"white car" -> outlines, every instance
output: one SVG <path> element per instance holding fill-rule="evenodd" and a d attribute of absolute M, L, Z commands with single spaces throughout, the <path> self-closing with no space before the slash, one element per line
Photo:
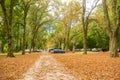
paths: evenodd
<path fill-rule="evenodd" d="M 26 49 L 25 52 L 30 52 L 30 49 Z"/>
<path fill-rule="evenodd" d="M 97 48 L 93 48 L 92 51 L 94 52 L 98 52 L 98 49 Z"/>

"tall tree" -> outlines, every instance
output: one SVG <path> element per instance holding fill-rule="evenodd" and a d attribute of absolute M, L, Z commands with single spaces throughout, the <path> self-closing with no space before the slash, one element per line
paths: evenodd
<path fill-rule="evenodd" d="M 26 43 L 26 30 L 27 18 L 28 12 L 30 8 L 31 2 L 31 0 L 21 0 L 21 4 L 23 5 L 21 5 L 24 12 L 23 17 L 23 31 L 24 29 L 23 36 L 23 42 L 22 51 L 22 55 L 26 54 L 25 53 Z"/>
<path fill-rule="evenodd" d="M 111 0 L 112 4 L 111 3 L 112 9 L 112 16 L 113 20 L 110 20 L 110 16 L 107 4 L 107 0 L 102 0 L 103 5 L 104 17 L 107 25 L 106 26 L 106 30 L 110 40 L 109 41 L 109 49 L 111 57 L 118 57 L 119 56 L 117 50 L 118 36 L 119 31 L 120 27 L 120 5 L 117 4 L 117 1 L 119 0 Z"/>
<path fill-rule="evenodd" d="M 67 6 L 63 6 L 66 7 L 66 11 L 64 8 L 63 10 L 65 10 L 64 14 L 65 13 L 63 18 L 63 22 L 65 27 L 66 32 L 65 33 L 65 47 L 66 51 L 68 51 L 70 42 L 70 35 L 71 27 L 76 26 L 74 25 L 78 24 L 78 21 L 79 15 L 81 12 L 81 7 L 77 1 L 70 1 Z M 71 7 L 71 5 L 72 5 L 72 6 Z"/>
<path fill-rule="evenodd" d="M 1 8 L 2 6 L 2 11 L 4 15 L 4 21 L 5 25 L 7 32 L 6 30 L 7 34 L 7 38 L 8 46 L 8 51 L 7 56 L 10 57 L 14 57 L 13 51 L 13 47 L 12 36 L 12 27 L 13 13 L 14 2 L 16 1 L 13 0 L 8 1 L 4 0 L 0 0 Z M 10 5 L 5 4 L 7 3 Z M 8 6 L 8 7 L 7 8 L 7 6 Z M 9 9 L 8 10 L 8 8 L 9 8 Z"/>
<path fill-rule="evenodd" d="M 51 21 L 52 21 L 52 19 L 51 15 L 48 14 L 48 10 L 47 10 L 49 2 L 49 0 L 45 1 L 38 1 L 37 0 L 36 5 L 32 5 L 30 11 L 31 9 L 31 14 L 29 14 L 33 16 L 30 17 L 31 21 L 30 19 L 32 33 L 31 34 L 31 46 L 30 53 L 32 48 L 34 50 L 36 46 L 35 42 L 36 44 L 35 40 L 37 37 L 39 29 L 44 25 Z"/>
<path fill-rule="evenodd" d="M 87 54 L 87 36 L 88 28 L 90 17 L 90 16 L 95 8 L 96 8 L 97 4 L 99 1 L 100 0 L 94 0 L 94 5 L 93 3 L 92 7 L 88 13 L 86 5 L 86 0 L 82 0 L 82 6 L 83 10 L 82 14 L 82 18 L 83 32 L 83 36 L 84 34 L 83 39 L 83 46 L 84 50 L 83 54 Z"/>
<path fill-rule="evenodd" d="M 14 40 L 13 38 L 14 42 L 15 46 L 14 44 L 14 50 L 17 52 L 21 50 L 22 46 L 21 47 L 22 43 L 21 45 L 22 41 L 23 27 L 23 18 L 20 16 L 23 16 L 23 13 L 20 13 L 24 10 L 19 6 L 21 5 L 16 5 L 14 8 L 14 18 L 13 22 L 14 20 L 13 31 L 13 36 Z M 19 3 L 19 2 L 18 1 L 18 3 Z"/>
<path fill-rule="evenodd" d="M 81 37 L 80 34 L 80 28 L 79 27 L 80 25 L 79 24 L 71 28 L 71 33 L 70 37 L 71 43 L 72 44 L 71 49 L 74 54 L 76 46 L 78 44 L 78 40 L 80 42 L 78 39 Z"/>

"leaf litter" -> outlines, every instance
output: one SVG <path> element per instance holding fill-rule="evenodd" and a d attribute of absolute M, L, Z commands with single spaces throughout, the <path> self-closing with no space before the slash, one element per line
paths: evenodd
<path fill-rule="evenodd" d="M 93 53 L 85 55 L 77 54 L 79 53 L 75 54 L 68 54 L 70 53 L 64 54 L 52 54 L 52 56 L 60 62 L 65 65 L 65 68 L 78 77 L 79 80 L 120 80 L 120 58 L 111 58 L 107 52 L 106 53 L 100 52 L 96 52 L 98 53 Z"/>
<path fill-rule="evenodd" d="M 120 65 L 120 58 L 110 58 L 108 53 L 104 53 L 101 52 L 97 53 L 92 53 L 87 55 L 75 54 L 68 53 L 64 54 L 42 54 L 42 55 L 39 53 L 23 55 L 17 56 L 14 58 L 8 58 L 4 56 L 0 56 L 0 80 L 120 80 L 120 69 L 119 71 Z"/>

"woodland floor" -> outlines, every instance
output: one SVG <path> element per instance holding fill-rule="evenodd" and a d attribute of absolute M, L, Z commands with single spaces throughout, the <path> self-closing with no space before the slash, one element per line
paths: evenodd
<path fill-rule="evenodd" d="M 97 52 L 95 53 L 91 53 L 86 55 L 74 54 L 56 54 L 52 55 L 53 57 L 63 64 L 64 64 L 65 67 L 72 73 L 77 76 L 79 80 L 120 80 L 120 57 L 118 58 L 110 58 L 110 56 L 107 52 L 105 53 L 101 52 Z"/>
<path fill-rule="evenodd" d="M 5 56 L 1 55 L 0 58 L 0 80 L 120 80 L 120 57 L 118 58 L 110 58 L 108 53 L 98 52 L 100 53 L 90 53 L 86 55 L 82 55 L 78 53 L 72 53 L 74 54 L 69 53 L 63 54 L 54 54 L 38 53 L 22 55 L 18 55 L 14 58 L 8 58 Z"/>
<path fill-rule="evenodd" d="M 31 54 L 21 55 L 17 55 L 13 58 L 6 57 L 5 55 L 0 55 L 0 80 L 15 80 L 22 77 L 22 74 L 27 71 L 30 66 L 31 68 L 31 65 L 33 65 L 35 61 L 39 58 L 41 54 L 39 53 L 34 53 L 36 54 Z"/>

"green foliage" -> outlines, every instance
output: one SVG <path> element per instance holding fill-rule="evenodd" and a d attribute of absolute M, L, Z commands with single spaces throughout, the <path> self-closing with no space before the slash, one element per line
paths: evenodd
<path fill-rule="evenodd" d="M 91 29 L 88 34 L 88 46 L 91 48 L 97 47 L 98 48 L 103 48 L 108 49 L 108 46 L 109 42 L 108 44 L 109 40 L 108 37 L 105 32 L 101 29 L 100 28 L 96 23 L 92 23 L 91 28 Z M 101 43 L 102 43 L 102 44 L 101 45 Z"/>
<path fill-rule="evenodd" d="M 120 6 L 120 0 L 117 0 L 118 6 Z"/>

